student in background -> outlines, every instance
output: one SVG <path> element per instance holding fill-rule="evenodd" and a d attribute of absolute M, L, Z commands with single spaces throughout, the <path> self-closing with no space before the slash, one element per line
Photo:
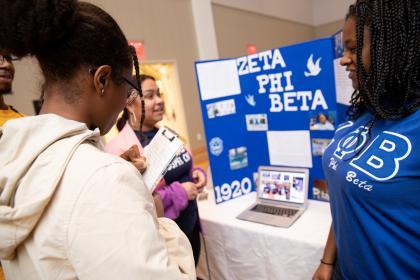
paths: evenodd
<path fill-rule="evenodd" d="M 352 97 L 349 112 L 350 121 L 339 126 L 331 143 L 323 154 L 323 168 L 328 182 L 332 217 L 332 225 L 321 262 L 312 279 L 418 279 L 420 272 L 420 150 L 418 146 L 420 139 L 420 32 L 420 0 L 359 0 L 349 8 L 344 27 L 343 38 L 345 49 L 341 62 L 348 72 L 355 91 Z"/>
<path fill-rule="evenodd" d="M 161 197 L 163 204 L 165 217 L 173 219 L 187 236 L 192 246 L 195 262 L 197 265 L 200 251 L 199 221 L 196 197 L 206 184 L 207 180 L 204 171 L 198 168 L 193 168 L 193 163 L 191 154 L 184 148 L 173 160 L 170 164 L 163 180 L 156 190 L 156 193 Z M 122 117 L 118 120 L 117 127 L 120 133 L 117 137 L 109 142 L 106 147 L 107 151 L 118 154 L 126 144 L 137 140 L 141 142 L 141 146 L 144 147 L 148 145 L 158 131 L 157 124 L 163 119 L 164 109 L 164 103 L 154 77 L 146 75 L 141 75 L 140 78 L 144 104 L 142 105 L 141 97 L 136 95 L 135 99 L 125 107 Z M 135 140 L 130 140 L 133 136 L 137 136 Z M 144 115 L 144 121 L 141 120 Z"/>
<path fill-rule="evenodd" d="M 12 57 L 9 53 L 0 51 L 0 127 L 2 127 L 4 123 L 8 120 L 23 117 L 24 115 L 20 113 L 11 106 L 6 104 L 5 103 L 3 95 L 12 93 L 12 86 L 15 70 L 13 63 Z"/>
<path fill-rule="evenodd" d="M 108 132 L 125 106 L 132 87 L 137 87 L 131 81 L 133 62 L 137 61 L 134 50 L 130 48 L 124 35 L 115 20 L 107 13 L 93 4 L 71 0 L 31 1 L 30 0 L 0 1 L 0 49 L 17 56 L 33 55 L 38 59 L 45 81 L 43 88 L 44 102 L 39 116 L 27 117 L 8 121 L 3 127 L 0 144 L 0 257 L 7 279 L 196 279 L 190 243 L 172 220 L 157 217 L 151 194 L 144 184 L 141 175 L 134 166 L 121 158 L 102 152 L 98 137 Z"/>

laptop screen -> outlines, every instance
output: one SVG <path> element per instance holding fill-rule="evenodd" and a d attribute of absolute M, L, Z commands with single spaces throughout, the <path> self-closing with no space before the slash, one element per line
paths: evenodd
<path fill-rule="evenodd" d="M 305 203 L 305 198 L 307 182 L 304 180 L 308 180 L 307 174 L 293 171 L 269 170 L 263 170 L 265 169 L 259 171 L 259 181 L 258 194 L 259 198 L 272 200 L 277 201 L 297 203 Z"/>

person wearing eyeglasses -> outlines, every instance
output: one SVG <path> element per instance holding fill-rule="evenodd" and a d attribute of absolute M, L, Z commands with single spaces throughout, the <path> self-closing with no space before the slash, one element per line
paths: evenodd
<path fill-rule="evenodd" d="M 141 173 L 130 163 L 121 158 L 104 152 L 100 143 L 100 136 L 108 132 L 125 106 L 130 95 L 132 69 L 137 60 L 134 49 L 129 46 L 126 38 L 115 20 L 105 11 L 90 3 L 70 0 L 30 1 L 24 0 L 0 1 L 0 49 L 19 58 L 29 55 L 37 57 L 44 78 L 42 107 L 39 115 L 16 119 L 7 121 L 0 130 L 0 259 L 7 279 L 174 279 L 196 279 L 191 247 L 186 237 L 174 222 L 166 218 L 158 217 L 151 193 L 144 184 Z"/>
<path fill-rule="evenodd" d="M 7 53 L 0 53 L 0 128 L 8 120 L 17 118 L 24 117 L 24 115 L 20 113 L 15 109 L 11 106 L 5 103 L 3 95 L 12 93 L 12 86 L 14 75 L 15 69 L 13 64 L 13 60 L 11 55 Z"/>
<path fill-rule="evenodd" d="M 164 210 L 164 216 L 175 221 L 188 238 L 192 246 L 195 263 L 197 265 L 200 253 L 200 229 L 198 211 L 196 200 L 198 193 L 202 191 L 207 182 L 207 178 L 205 172 L 199 168 L 194 168 L 192 157 L 185 147 L 172 161 L 167 169 L 163 179 L 157 188 L 155 192 L 161 199 Z M 110 141 L 106 146 L 106 150 L 117 155 L 132 143 L 137 141 L 141 147 L 146 147 L 157 133 L 158 129 L 158 123 L 163 119 L 164 111 L 164 102 L 159 88 L 154 77 L 147 75 L 140 75 L 140 89 L 133 89 L 131 98 L 124 110 L 122 116 L 117 123 L 117 127 L 120 132 L 118 136 Z"/>

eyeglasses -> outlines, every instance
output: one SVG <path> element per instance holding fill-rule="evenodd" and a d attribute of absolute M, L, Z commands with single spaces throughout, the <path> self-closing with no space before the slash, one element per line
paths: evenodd
<path fill-rule="evenodd" d="M 13 61 L 17 60 L 17 58 L 10 56 L 12 55 L 5 54 L 7 55 L 1 55 L 0 53 L 0 65 L 4 64 L 6 61 L 10 63 Z"/>
<path fill-rule="evenodd" d="M 127 104 L 129 104 L 135 101 L 135 100 L 140 94 L 141 89 L 140 89 L 133 83 L 128 79 L 122 76 L 121 77 L 130 87 L 127 91 Z"/>
<path fill-rule="evenodd" d="M 140 95 L 140 91 L 141 91 L 135 84 L 128 79 L 121 75 L 120 78 L 130 86 L 128 90 L 126 92 L 127 104 L 133 103 L 135 99 Z M 94 68 L 89 70 L 90 73 L 93 74 L 97 71 L 97 68 Z"/>

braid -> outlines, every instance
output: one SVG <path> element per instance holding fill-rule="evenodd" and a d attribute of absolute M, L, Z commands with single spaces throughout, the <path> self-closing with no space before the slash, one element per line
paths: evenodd
<path fill-rule="evenodd" d="M 363 100 L 365 106 L 369 111 L 374 112 L 375 101 L 373 96 L 368 95 L 365 93 L 369 92 L 368 87 L 368 80 L 372 79 L 368 74 L 366 70 L 362 61 L 362 55 L 364 40 L 364 35 L 365 25 L 370 25 L 370 20 L 367 16 L 369 13 L 369 8 L 367 5 L 366 1 L 360 1 L 360 4 L 355 7 L 355 11 L 357 19 L 356 33 L 357 35 L 356 41 L 357 65 L 357 74 L 359 78 L 358 80 L 360 96 L 361 100 Z"/>
<path fill-rule="evenodd" d="M 133 57 L 133 59 L 135 70 L 135 77 L 139 90 L 139 94 L 141 101 L 141 108 L 140 127 L 139 126 L 140 133 L 140 138 L 142 142 L 145 139 L 142 131 L 145 118 L 145 103 L 141 86 L 140 74 L 140 70 L 138 58 L 134 47 L 130 45 L 130 50 Z"/>
<path fill-rule="evenodd" d="M 349 109 L 348 107 L 347 111 L 347 115 L 349 119 L 350 120 L 354 120 L 358 118 L 363 113 L 365 108 L 359 104 L 363 104 L 363 102 L 361 96 L 361 95 L 358 90 L 355 90 L 351 96 Z"/>
<path fill-rule="evenodd" d="M 365 143 L 369 143 L 369 142 L 371 138 L 372 134 L 371 132 L 377 120 L 376 117 L 375 117 L 366 122 L 365 125 L 363 127 L 367 128 L 367 138 L 365 141 Z M 363 150 L 363 147 L 361 147 L 355 154 L 347 159 L 348 160 L 356 158 Z M 360 142 L 362 131 L 360 131 L 360 132 L 357 136 L 357 141 L 355 147 L 358 147 Z"/>
<path fill-rule="evenodd" d="M 353 93 L 348 114 L 350 118 L 357 118 L 366 109 L 372 113 L 376 119 L 399 119 L 417 110 L 420 104 L 420 1 L 416 0 L 358 0 L 355 4 L 350 6 L 347 17 L 355 17 L 357 25 L 357 74 L 360 91 Z M 371 68 L 367 71 L 362 62 L 363 37 L 365 26 L 369 27 L 371 38 Z"/>
<path fill-rule="evenodd" d="M 116 124 L 118 131 L 121 131 L 124 127 L 126 124 L 129 118 L 129 112 L 125 106 L 122 116 L 118 119 L 118 120 Z"/>

